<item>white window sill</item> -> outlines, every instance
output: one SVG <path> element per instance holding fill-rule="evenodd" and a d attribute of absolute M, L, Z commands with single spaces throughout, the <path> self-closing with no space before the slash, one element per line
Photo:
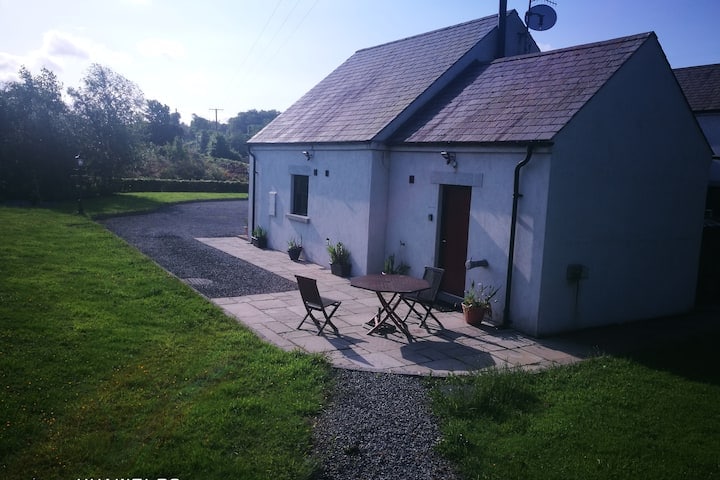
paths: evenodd
<path fill-rule="evenodd" d="M 301 223 L 306 223 L 304 224 L 310 223 L 310 217 L 306 216 L 288 213 L 286 213 L 286 217 L 288 220 Z"/>

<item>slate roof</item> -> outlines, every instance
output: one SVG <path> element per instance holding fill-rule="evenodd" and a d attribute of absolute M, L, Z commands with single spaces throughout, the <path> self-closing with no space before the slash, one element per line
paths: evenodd
<path fill-rule="evenodd" d="M 673 70 L 680 85 L 693 111 L 697 112 L 720 111 L 720 64 L 707 65 L 683 68 Z"/>
<path fill-rule="evenodd" d="M 400 129 L 394 137 L 392 142 L 417 142 L 421 143 L 452 142 L 518 142 L 551 140 L 598 91 L 645 41 L 656 36 L 653 32 L 542 53 L 500 59 L 487 64 L 476 64 L 467 70 Z"/>
<path fill-rule="evenodd" d="M 373 138 L 426 90 L 446 71 L 497 26 L 497 14 L 480 19 L 358 51 L 250 140 L 251 143 L 287 143 L 369 141 Z"/>

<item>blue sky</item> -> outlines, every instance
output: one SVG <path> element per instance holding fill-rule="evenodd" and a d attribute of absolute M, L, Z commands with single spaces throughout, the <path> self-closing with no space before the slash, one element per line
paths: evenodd
<path fill-rule="evenodd" d="M 54 71 L 65 86 L 77 87 L 90 63 L 103 64 L 137 84 L 148 99 L 156 99 L 181 113 L 184 123 L 190 123 L 192 113 L 214 120 L 213 108 L 219 108 L 218 117 L 221 121 L 251 108 L 284 110 L 357 50 L 497 13 L 498 0 L 207 0 L 203 2 L 183 0 L 0 0 L 0 81 L 14 79 L 21 64 L 36 74 L 43 65 Z M 720 0 L 673 1 L 667 0 L 554 0 L 558 21 L 552 30 L 532 33 L 543 51 L 655 30 L 672 68 L 720 62 L 720 43 L 717 36 L 717 23 L 720 16 Z M 523 15 L 528 6 L 528 0 L 507 0 L 508 9 L 515 9 Z"/>

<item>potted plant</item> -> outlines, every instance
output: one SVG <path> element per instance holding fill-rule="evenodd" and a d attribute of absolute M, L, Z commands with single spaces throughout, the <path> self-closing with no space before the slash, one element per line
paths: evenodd
<path fill-rule="evenodd" d="M 255 246 L 261 249 L 265 249 L 267 246 L 267 234 L 266 230 L 259 226 L 258 226 L 253 229 L 251 243 Z"/>
<path fill-rule="evenodd" d="M 350 276 L 351 271 L 350 254 L 349 250 L 340 242 L 332 244 L 329 239 L 326 239 L 327 243 L 327 250 L 330 256 L 331 273 L 342 277 L 346 277 Z"/>
<path fill-rule="evenodd" d="M 382 273 L 390 275 L 391 274 L 395 274 L 404 275 L 408 273 L 410 269 L 409 265 L 403 262 L 396 266 L 395 263 L 395 255 L 391 254 L 384 262 L 384 267 Z"/>
<path fill-rule="evenodd" d="M 492 319 L 492 308 L 491 301 L 500 288 L 489 285 L 484 285 L 480 284 L 477 288 L 473 280 L 470 290 L 466 291 L 462 303 L 462 307 L 465 321 L 471 325 L 479 325 L 487 315 Z"/>
<path fill-rule="evenodd" d="M 288 242 L 288 250 L 287 250 L 289 257 L 293 262 L 298 260 L 303 248 L 302 245 L 302 240 L 299 241 L 295 238 L 291 238 Z"/>

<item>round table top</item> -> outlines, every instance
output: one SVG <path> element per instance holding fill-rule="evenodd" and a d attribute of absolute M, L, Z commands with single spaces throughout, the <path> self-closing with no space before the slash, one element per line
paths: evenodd
<path fill-rule="evenodd" d="M 426 289 L 430 287 L 429 282 L 423 279 L 404 275 L 394 275 L 373 274 L 351 278 L 351 286 L 373 291 L 377 292 L 400 293 L 410 293 Z"/>

